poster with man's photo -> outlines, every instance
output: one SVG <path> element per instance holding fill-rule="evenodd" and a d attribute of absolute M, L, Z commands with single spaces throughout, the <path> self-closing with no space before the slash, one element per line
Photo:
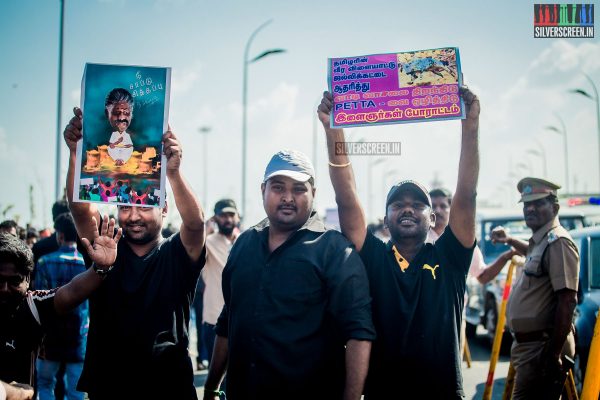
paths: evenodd
<path fill-rule="evenodd" d="M 162 150 L 162 134 L 167 131 L 170 93 L 171 68 L 98 64 L 87 63 L 82 80 L 81 103 L 83 114 L 83 138 L 78 144 L 74 196 L 74 201 L 122 205 L 163 207 L 165 200 L 165 157 Z"/>

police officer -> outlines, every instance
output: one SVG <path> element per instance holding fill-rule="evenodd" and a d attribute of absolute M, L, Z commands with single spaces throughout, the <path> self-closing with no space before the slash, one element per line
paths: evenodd
<path fill-rule="evenodd" d="M 560 225 L 558 217 L 559 205 L 556 191 L 560 186 L 542 179 L 528 177 L 522 179 L 517 186 L 521 196 L 525 221 L 534 234 L 527 242 L 511 237 L 501 226 L 492 231 L 492 242 L 497 243 L 504 243 L 514 247 L 519 252 L 526 255 L 526 262 L 523 268 L 523 273 L 515 284 L 508 302 L 507 315 L 508 324 L 514 338 L 511 354 L 511 361 L 516 371 L 513 399 L 558 399 L 566 377 L 567 361 L 573 357 L 575 349 L 572 321 L 577 295 L 579 259 L 578 251 L 568 232 Z"/>

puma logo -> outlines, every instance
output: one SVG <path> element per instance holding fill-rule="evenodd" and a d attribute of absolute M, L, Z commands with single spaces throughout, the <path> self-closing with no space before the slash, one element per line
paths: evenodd
<path fill-rule="evenodd" d="M 14 339 L 9 343 L 7 340 L 6 345 L 7 347 L 11 347 L 14 350 L 16 350 L 14 343 Z"/>
<path fill-rule="evenodd" d="M 435 265 L 435 267 L 431 267 L 430 265 L 426 264 L 424 265 L 423 265 L 422 269 L 426 270 L 430 270 L 432 274 L 434 281 L 436 278 L 435 271 L 439 266 L 440 265 Z"/>

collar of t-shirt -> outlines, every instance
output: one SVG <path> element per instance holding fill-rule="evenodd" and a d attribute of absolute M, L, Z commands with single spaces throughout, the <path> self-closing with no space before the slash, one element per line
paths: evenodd
<path fill-rule="evenodd" d="M 318 214 L 313 209 L 308 219 L 303 226 L 289 236 L 286 240 L 276 251 L 285 247 L 297 238 L 300 233 L 309 231 L 319 233 L 325 232 L 326 230 L 325 226 L 318 216 Z M 268 249 L 269 220 L 266 218 L 258 224 L 251 228 L 256 231 L 264 247 Z"/>
<path fill-rule="evenodd" d="M 310 215 L 308 219 L 301 228 L 297 231 L 308 230 L 315 232 L 325 232 L 326 229 L 325 226 L 318 216 L 317 212 L 313 210 Z M 270 225 L 269 220 L 270 219 L 266 218 L 251 228 L 258 232 L 264 231 L 268 231 L 267 229 Z"/>

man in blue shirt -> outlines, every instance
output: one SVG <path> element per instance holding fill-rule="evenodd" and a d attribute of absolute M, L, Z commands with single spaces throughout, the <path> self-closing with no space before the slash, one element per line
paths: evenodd
<path fill-rule="evenodd" d="M 82 371 L 89 323 L 88 310 L 88 302 L 86 301 L 69 313 L 55 320 L 48 328 L 36 365 L 38 373 L 37 381 L 40 400 L 54 399 L 54 389 L 57 381 L 56 374 L 62 363 L 66 368 L 65 390 L 68 400 L 83 400 L 84 393 L 76 391 L 76 386 Z M 54 223 L 59 249 L 40 258 L 37 265 L 35 277 L 35 289 L 50 289 L 65 285 L 86 269 L 83 257 L 77 250 L 76 245 L 77 233 L 71 213 L 63 213 L 57 217 Z"/>

